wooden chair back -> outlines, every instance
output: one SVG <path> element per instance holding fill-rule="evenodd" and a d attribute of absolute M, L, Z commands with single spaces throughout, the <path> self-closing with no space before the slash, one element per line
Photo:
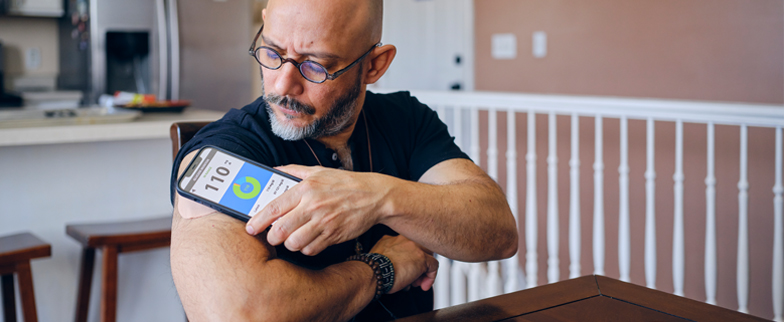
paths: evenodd
<path fill-rule="evenodd" d="M 191 139 L 199 130 L 211 122 L 176 122 L 171 125 L 170 130 L 170 136 L 172 144 L 172 149 L 173 153 L 172 155 L 174 160 L 180 148 Z"/>

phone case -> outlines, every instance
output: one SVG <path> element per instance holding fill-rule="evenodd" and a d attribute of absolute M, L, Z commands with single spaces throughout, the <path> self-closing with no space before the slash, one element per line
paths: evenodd
<path fill-rule="evenodd" d="M 298 182 L 303 180 L 289 174 L 259 163 L 242 156 L 236 154 L 215 146 L 210 145 L 206 145 L 201 147 L 195 157 L 190 161 L 182 175 L 177 181 L 176 190 L 181 196 L 206 206 L 212 209 L 230 216 L 246 223 L 251 217 L 215 202 L 205 199 L 186 191 L 181 188 L 182 181 L 185 177 L 185 172 L 193 166 L 193 164 L 198 158 L 207 148 L 211 148 L 239 159 L 243 161 Z"/>

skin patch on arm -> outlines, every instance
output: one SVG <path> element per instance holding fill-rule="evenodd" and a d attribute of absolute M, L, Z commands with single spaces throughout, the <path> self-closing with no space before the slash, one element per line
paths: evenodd
<path fill-rule="evenodd" d="M 216 211 L 208 207 L 186 198 L 182 197 L 179 193 L 175 193 L 175 205 L 176 211 L 182 218 L 191 219 L 202 217 L 216 212 Z M 195 156 L 198 151 L 193 151 L 184 157 L 178 170 L 178 178 L 182 175 L 186 167 Z"/>
<path fill-rule="evenodd" d="M 181 217 L 187 219 L 192 219 L 202 217 L 216 212 L 216 211 L 206 206 L 200 204 L 196 202 L 182 197 L 178 194 L 175 198 L 175 202 L 177 210 Z"/>

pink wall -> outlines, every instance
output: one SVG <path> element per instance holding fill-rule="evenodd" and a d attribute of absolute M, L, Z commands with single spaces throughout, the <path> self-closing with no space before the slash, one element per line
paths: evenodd
<path fill-rule="evenodd" d="M 582 1 L 550 0 L 477 0 L 475 4 L 476 26 L 476 88 L 480 90 L 513 91 L 585 95 L 598 95 L 752 102 L 782 104 L 784 99 L 784 4 L 778 0 L 671 0 L 649 1 L 600 0 Z M 513 60 L 495 60 L 491 58 L 491 35 L 495 33 L 515 33 L 518 41 L 518 57 Z M 531 55 L 531 39 L 533 31 L 545 31 L 548 36 L 548 55 L 540 60 Z"/>
<path fill-rule="evenodd" d="M 772 104 L 784 104 L 784 3 L 779 0 L 679 0 L 641 1 L 607 0 L 577 1 L 551 0 L 476 0 L 475 4 L 476 24 L 476 90 L 577 95 L 643 97 L 671 99 L 750 102 Z M 749 128 L 749 179 L 750 281 L 749 309 L 752 314 L 769 319 L 773 317 L 771 298 L 774 129 Z M 716 147 L 718 262 L 718 305 L 737 310 L 736 283 L 739 159 L 739 126 L 716 126 Z M 686 297 L 705 301 L 703 270 L 705 234 L 706 125 L 686 124 L 684 145 L 686 252 Z M 657 289 L 669 292 L 673 291 L 672 272 L 673 180 L 675 153 L 675 126 L 673 122 L 656 122 L 656 141 Z M 645 149 L 645 121 L 629 120 L 630 202 L 632 238 L 631 277 L 633 283 L 644 285 Z M 619 123 L 617 119 L 604 119 L 606 265 L 606 276 L 618 278 L 618 209 Z M 580 121 L 581 158 L 582 274 L 591 274 L 593 270 L 591 245 L 593 209 L 594 118 L 582 117 Z M 568 278 L 568 241 L 570 126 L 569 116 L 558 116 L 558 172 L 560 235 L 560 279 Z M 537 163 L 539 284 L 546 283 L 547 115 L 538 115 L 537 120 Z M 517 113 L 518 195 L 521 232 L 524 232 L 525 192 L 526 115 Z M 490 57 L 491 35 L 496 33 L 515 33 L 518 41 L 518 57 L 513 60 L 495 60 Z M 499 113 L 499 183 L 505 188 L 506 113 Z M 542 30 L 548 34 L 548 57 L 535 59 L 531 53 L 531 33 Z M 525 257 L 525 235 L 521 234 L 520 245 L 521 265 Z M 481 133 L 487 133 L 486 113 L 481 113 Z M 481 162 L 486 169 L 487 159 L 483 154 Z M 482 145 L 487 146 L 487 136 L 483 134 Z"/>

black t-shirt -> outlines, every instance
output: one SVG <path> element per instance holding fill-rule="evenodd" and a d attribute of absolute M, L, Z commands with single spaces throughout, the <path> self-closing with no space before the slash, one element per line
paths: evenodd
<path fill-rule="evenodd" d="M 372 171 L 415 182 L 431 167 L 443 161 L 455 158 L 469 158 L 455 144 L 446 127 L 434 111 L 405 92 L 389 94 L 376 94 L 367 92 L 362 114 L 359 118 L 349 142 L 355 171 L 367 172 L 371 170 L 370 154 L 372 157 Z M 341 164 L 337 154 L 316 140 L 307 139 L 313 151 L 302 141 L 286 141 L 272 134 L 265 102 L 260 98 L 240 110 L 232 109 L 221 119 L 206 126 L 181 148 L 174 163 L 171 180 L 172 201 L 174 196 L 177 168 L 186 154 L 205 145 L 214 145 L 272 167 L 289 164 L 318 165 L 320 160 L 324 167 L 340 168 Z M 377 301 L 373 301 L 357 316 L 356 320 L 380 321 L 398 318 L 432 310 L 433 304 L 432 290 L 425 292 L 418 288 L 383 296 Z M 356 252 L 354 240 L 331 246 L 316 256 L 306 256 L 298 252 L 291 252 L 282 245 L 276 247 L 278 257 L 300 266 L 317 270 L 341 262 Z M 398 235 L 385 225 L 376 225 L 357 239 L 366 252 L 384 235 Z M 382 303 L 390 312 L 377 303 Z"/>

